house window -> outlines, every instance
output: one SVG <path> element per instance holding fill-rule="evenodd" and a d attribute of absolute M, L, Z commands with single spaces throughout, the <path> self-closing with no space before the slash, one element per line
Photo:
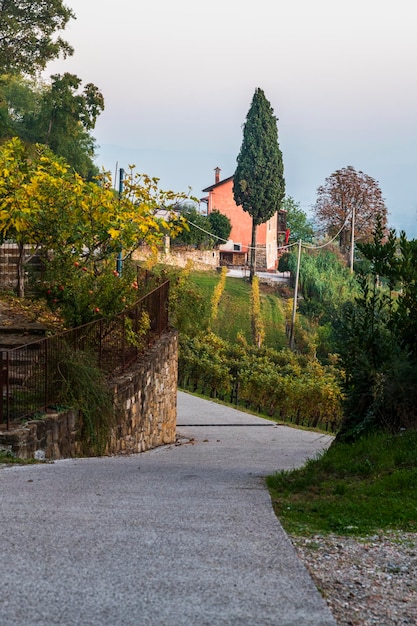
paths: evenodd
<path fill-rule="evenodd" d="M 236 251 L 240 251 L 241 249 L 241 244 L 233 244 L 233 250 Z"/>

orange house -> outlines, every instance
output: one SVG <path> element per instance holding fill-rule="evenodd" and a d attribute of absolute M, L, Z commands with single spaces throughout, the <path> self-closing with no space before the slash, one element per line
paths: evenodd
<path fill-rule="evenodd" d="M 202 190 L 209 195 L 203 199 L 207 204 L 207 211 L 209 215 L 214 209 L 227 216 L 230 220 L 232 227 L 229 241 L 219 246 L 221 262 L 228 265 L 242 265 L 246 263 L 247 259 L 241 264 L 242 252 L 246 257 L 251 245 L 252 233 L 252 219 L 250 215 L 234 202 L 233 193 L 233 176 L 220 180 L 220 168 L 216 167 L 214 184 Z M 257 237 L 256 246 L 257 250 L 256 259 L 257 269 L 273 270 L 277 269 L 279 233 L 285 232 L 285 210 L 276 213 L 266 222 L 257 227 Z"/>

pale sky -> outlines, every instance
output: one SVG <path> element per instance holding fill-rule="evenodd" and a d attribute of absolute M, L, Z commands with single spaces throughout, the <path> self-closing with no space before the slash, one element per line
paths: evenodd
<path fill-rule="evenodd" d="M 345 3 L 338 0 L 212 0 L 204 4 L 195 0 L 155 0 L 140 3 L 133 0 L 65 0 L 77 16 L 63 34 L 75 49 L 74 57 L 48 65 L 47 74 L 69 72 L 77 74 L 85 83 L 92 82 L 102 90 L 106 107 L 93 132 L 99 146 L 97 164 L 112 172 L 135 163 L 137 171 L 160 178 L 161 188 L 190 192 L 197 197 L 203 197 L 202 189 L 214 183 L 214 167 L 221 167 L 221 178 L 233 175 L 242 140 L 242 128 L 256 87 L 262 87 L 278 118 L 279 143 L 283 154 L 287 195 L 291 195 L 309 215 L 316 198 L 316 190 L 335 170 L 351 165 L 378 180 L 389 211 L 389 226 L 406 230 L 408 238 L 417 238 L 417 44 L 414 0 L 351 0 Z"/>

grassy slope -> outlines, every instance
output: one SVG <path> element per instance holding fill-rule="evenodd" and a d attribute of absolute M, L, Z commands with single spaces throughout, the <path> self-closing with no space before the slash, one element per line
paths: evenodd
<path fill-rule="evenodd" d="M 308 462 L 302 469 L 288 472 L 281 472 L 267 479 L 276 513 L 286 530 L 293 535 L 306 535 L 314 533 L 328 533 L 364 535 L 386 529 L 400 529 L 410 532 L 417 532 L 417 431 L 408 431 L 394 436 L 379 432 L 361 439 L 353 444 L 334 444 L 321 456 Z"/>
<path fill-rule="evenodd" d="M 328 451 L 318 458 L 310 461 L 301 469 L 277 474 L 267 479 L 275 511 L 287 531 L 294 535 L 307 535 L 315 533 L 328 533 L 364 535 L 386 529 L 400 529 L 417 533 L 417 433 L 412 431 L 395 436 L 380 433 L 360 440 L 354 444 L 332 445 Z M 219 314 L 214 331 L 232 342 L 240 329 L 251 343 L 250 316 L 250 285 L 241 279 L 227 278 L 225 291 L 220 302 Z M 266 290 L 262 292 L 262 314 L 266 333 L 265 344 L 279 349 L 286 345 L 282 304 L 278 298 Z M 209 300 L 219 278 L 219 274 L 212 272 L 193 276 Z"/>
<path fill-rule="evenodd" d="M 235 342 L 239 333 L 243 334 L 249 343 L 251 343 L 250 296 L 250 289 L 247 282 L 238 278 L 227 278 L 225 288 L 220 301 L 217 320 L 213 326 L 213 331 L 218 334 L 223 338 L 231 342 Z"/>
<path fill-rule="evenodd" d="M 218 318 L 213 325 L 213 331 L 224 339 L 234 343 L 239 333 L 244 335 L 248 343 L 252 343 L 250 311 L 251 295 L 251 286 L 247 281 L 237 278 L 227 277 L 226 284 L 219 306 Z M 265 342 L 267 346 L 279 349 L 287 344 L 285 333 L 285 324 L 282 303 L 281 299 L 269 289 L 264 291 L 261 284 L 261 297 L 262 317 L 266 333 Z M 209 302 L 220 276 L 218 272 L 193 272 L 190 278 L 199 288 Z"/>
<path fill-rule="evenodd" d="M 265 331 L 265 344 L 268 346 L 278 350 L 288 346 L 288 341 L 285 332 L 285 317 L 281 299 L 274 294 L 262 292 L 262 285 L 261 288 L 261 309 L 262 319 Z"/>

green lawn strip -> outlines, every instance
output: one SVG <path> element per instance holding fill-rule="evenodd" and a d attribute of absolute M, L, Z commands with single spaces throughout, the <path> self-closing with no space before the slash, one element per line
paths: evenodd
<path fill-rule="evenodd" d="M 219 272 L 213 271 L 192 271 L 189 278 L 194 284 L 198 286 L 203 295 L 205 296 L 209 301 L 211 297 L 215 286 L 219 280 L 220 276 Z"/>
<path fill-rule="evenodd" d="M 288 342 L 285 332 L 285 318 L 282 301 L 274 295 L 270 294 L 263 294 L 261 290 L 261 314 L 265 332 L 265 345 L 274 349 L 279 350 L 287 346 Z"/>
<path fill-rule="evenodd" d="M 220 300 L 218 315 L 213 325 L 213 331 L 223 339 L 234 343 L 239 332 L 243 334 L 248 342 L 251 343 L 250 302 L 250 286 L 248 282 L 244 280 L 231 277 L 227 277 L 224 291 Z M 197 285 L 200 291 L 207 300 L 211 300 L 214 290 L 220 278 L 220 274 L 214 271 L 200 272 L 193 271 L 190 275 L 190 280 Z"/>
<path fill-rule="evenodd" d="M 249 344 L 252 344 L 251 317 L 251 286 L 247 280 L 228 276 L 226 282 L 226 286 L 220 301 L 218 316 L 213 326 L 213 331 L 225 340 L 234 343 L 239 333 L 245 337 Z M 261 311 L 265 332 L 265 345 L 277 349 L 281 349 L 287 345 L 287 340 L 285 334 L 285 325 L 283 308 L 281 299 L 273 294 L 269 293 L 263 293 L 261 284 Z M 193 271 L 190 275 L 190 280 L 197 285 L 204 297 L 210 300 L 216 285 L 219 280 L 219 273 L 214 271 L 201 272 Z"/>
<path fill-rule="evenodd" d="M 213 328 L 214 332 L 227 341 L 235 343 L 239 333 L 243 335 L 249 344 L 252 344 L 250 309 L 250 285 L 245 281 L 240 279 L 227 277 L 226 286 L 220 301 L 218 316 Z"/>
<path fill-rule="evenodd" d="M 352 444 L 334 444 L 318 458 L 311 460 L 301 469 L 287 472 L 280 472 L 267 478 L 274 509 L 287 532 L 294 535 L 308 535 L 318 533 L 335 533 L 343 535 L 363 535 L 385 529 L 399 529 L 410 532 L 417 532 L 417 432 L 411 431 L 394 436 L 378 433 Z"/>

